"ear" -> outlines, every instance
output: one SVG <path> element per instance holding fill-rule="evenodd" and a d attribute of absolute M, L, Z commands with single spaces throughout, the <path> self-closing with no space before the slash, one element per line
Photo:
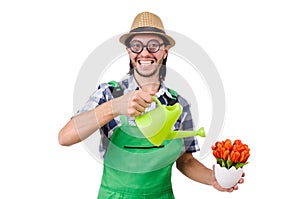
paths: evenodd
<path fill-rule="evenodd" d="M 165 60 L 168 55 L 168 50 L 170 49 L 168 45 L 166 48 L 165 46 L 164 53 L 164 58 Z"/>
<path fill-rule="evenodd" d="M 129 48 L 126 48 L 128 54 L 130 55 L 131 51 Z"/>

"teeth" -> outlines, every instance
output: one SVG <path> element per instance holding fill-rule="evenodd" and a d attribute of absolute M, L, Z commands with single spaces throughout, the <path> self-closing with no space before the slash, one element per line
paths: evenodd
<path fill-rule="evenodd" d="M 139 61 L 141 65 L 148 65 L 152 63 L 152 61 Z"/>

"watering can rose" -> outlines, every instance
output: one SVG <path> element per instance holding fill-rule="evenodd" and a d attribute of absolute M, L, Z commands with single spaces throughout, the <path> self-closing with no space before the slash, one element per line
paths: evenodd
<path fill-rule="evenodd" d="M 217 162 L 221 167 L 225 167 L 229 169 L 234 166 L 236 169 L 241 168 L 248 163 L 247 161 L 250 155 L 250 149 L 247 145 L 242 143 L 242 141 L 237 139 L 233 143 L 233 145 L 231 139 L 226 139 L 225 141 L 219 142 L 219 141 L 215 143 L 216 144 L 210 148 L 212 148 L 212 152 L 214 156 L 217 160 Z"/>

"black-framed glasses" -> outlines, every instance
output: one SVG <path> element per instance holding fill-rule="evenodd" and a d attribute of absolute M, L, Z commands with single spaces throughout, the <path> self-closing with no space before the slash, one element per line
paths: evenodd
<path fill-rule="evenodd" d="M 154 53 L 158 52 L 161 46 L 165 44 L 163 43 L 160 44 L 158 40 L 152 39 L 154 40 L 149 40 L 146 45 L 142 45 L 144 44 L 142 42 L 138 40 L 134 40 L 129 43 L 129 47 L 132 52 L 137 54 L 142 52 L 145 46 L 149 53 Z"/>

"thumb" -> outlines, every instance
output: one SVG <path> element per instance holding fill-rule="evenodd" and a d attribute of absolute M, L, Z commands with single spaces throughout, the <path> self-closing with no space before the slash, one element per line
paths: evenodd
<path fill-rule="evenodd" d="M 215 176 L 215 164 L 213 164 L 212 168 L 213 176 Z"/>
<path fill-rule="evenodd" d="M 154 91 L 149 91 L 148 94 L 151 94 L 149 95 L 154 96 L 156 92 Z"/>

